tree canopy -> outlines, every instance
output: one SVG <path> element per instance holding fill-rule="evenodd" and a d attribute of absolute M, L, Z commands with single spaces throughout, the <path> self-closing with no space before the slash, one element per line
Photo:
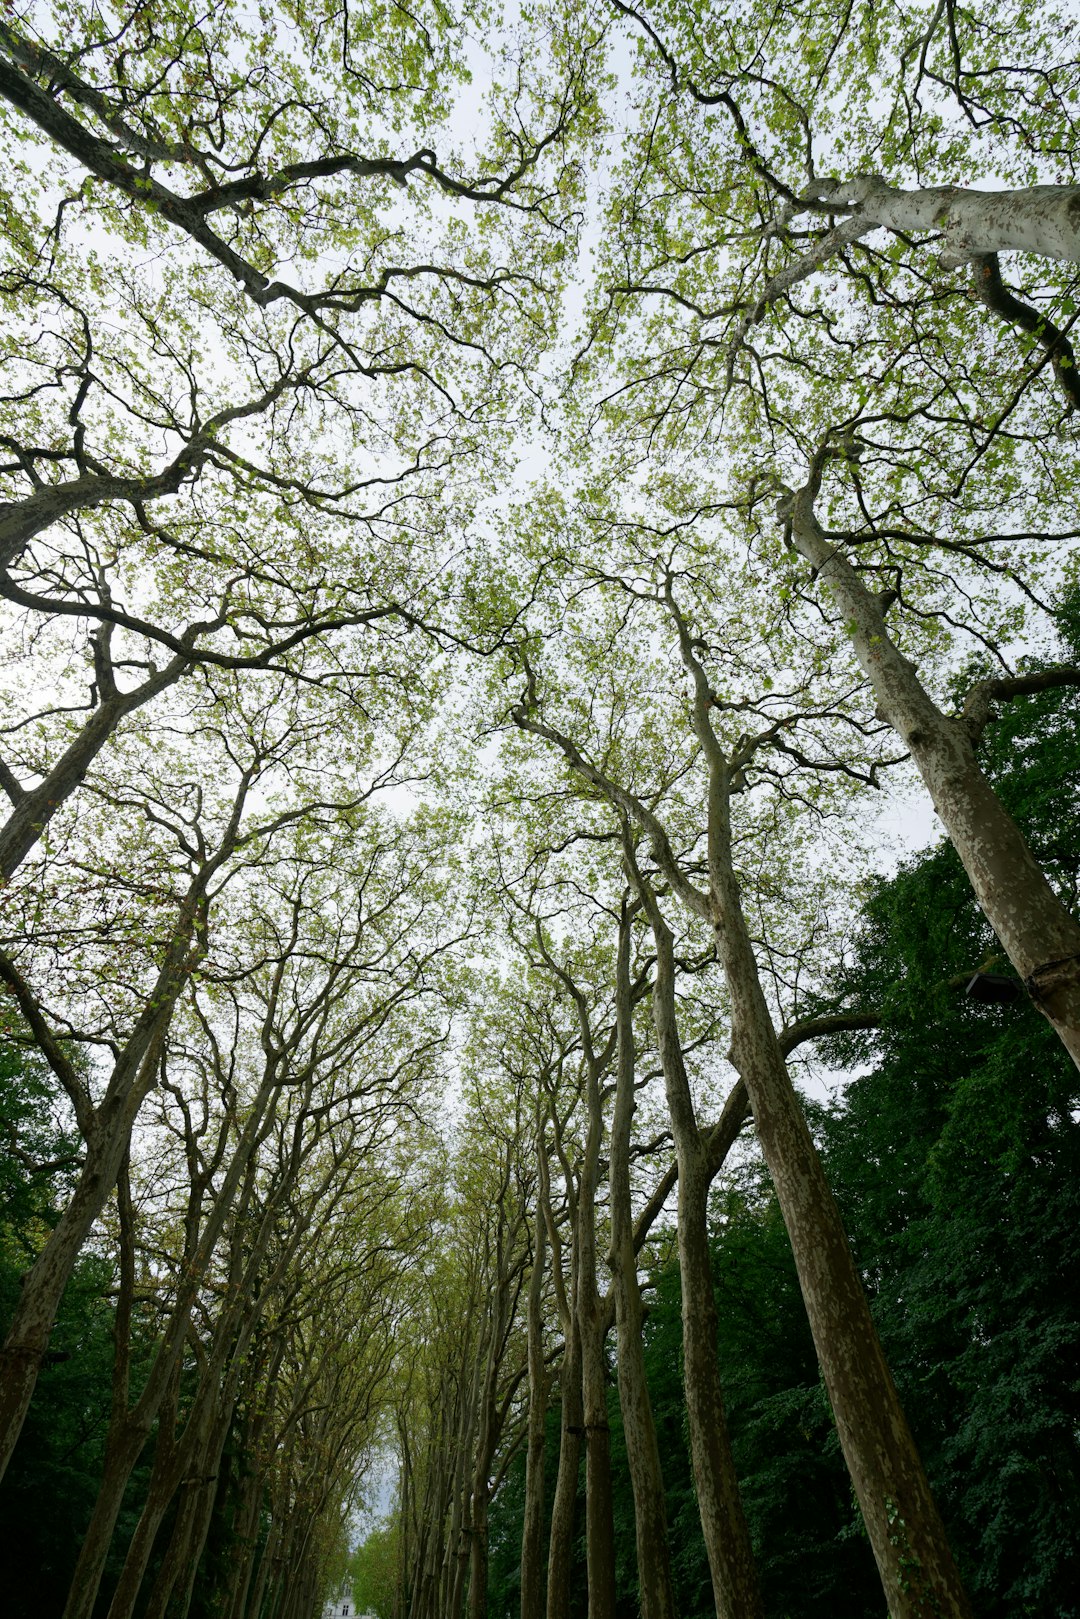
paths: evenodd
<path fill-rule="evenodd" d="M 677 1619 L 888 1612 L 895 1619 L 1075 1612 L 1078 1295 L 1074 1251 L 1080 1013 L 1077 486 L 1080 16 L 1074 6 L 612 0 L 333 5 L 18 0 L 0 19 L 0 615 L 0 1503 L 13 1611 L 86 1619 L 313 1619 L 336 1596 L 387 1619 Z"/>

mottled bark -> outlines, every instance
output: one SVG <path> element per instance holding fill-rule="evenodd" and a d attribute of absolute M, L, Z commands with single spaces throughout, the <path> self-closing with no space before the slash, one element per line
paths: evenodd
<path fill-rule="evenodd" d="M 42 781 L 36 787 L 17 792 L 10 815 L 0 830 L 0 880 L 9 879 L 39 839 L 43 830 L 83 780 L 90 765 L 125 717 L 176 682 L 190 663 L 186 657 L 178 656 L 142 684 L 128 692 L 112 691 L 104 696 L 80 730 Z"/>
<path fill-rule="evenodd" d="M 711 831 L 711 870 L 718 950 L 728 981 L 732 1006 L 732 1058 L 746 1084 L 762 1151 L 771 1174 L 790 1239 L 810 1324 L 841 1442 L 893 1619 L 924 1619 L 929 1612 L 947 1619 L 969 1619 L 971 1610 L 875 1329 L 832 1193 L 791 1083 L 762 990 L 730 857 L 730 843 L 721 803 Z"/>
<path fill-rule="evenodd" d="M 185 1619 L 199 1562 L 212 1516 L 223 1449 L 228 1430 L 230 1413 L 218 1411 L 201 1453 L 192 1456 L 189 1463 L 189 1476 L 183 1481 L 176 1515 L 159 1569 L 143 1612 L 145 1619 Z"/>
<path fill-rule="evenodd" d="M 1064 185 L 1038 185 L 1016 190 L 983 191 L 954 185 L 906 190 L 892 188 L 880 176 L 864 175 L 845 181 L 819 181 L 812 190 L 811 199 L 829 201 L 851 209 L 854 219 L 909 235 L 939 231 L 944 234 L 947 264 L 955 264 L 978 254 L 1018 251 L 1070 262 L 1080 262 L 1080 187 Z"/>
<path fill-rule="evenodd" d="M 814 503 L 820 484 L 824 455 L 819 454 L 806 487 L 780 504 L 783 514 L 790 519 L 793 544 L 823 580 L 847 623 L 856 656 L 874 692 L 880 714 L 904 740 L 971 881 L 976 898 L 1039 1010 L 1049 1019 L 1076 1065 L 1080 1068 L 1080 925 L 1054 893 L 1017 827 L 980 768 L 967 722 L 944 715 L 921 684 L 913 664 L 901 653 L 889 633 L 879 599 L 869 591 L 837 545 L 830 542 L 815 517 Z"/>

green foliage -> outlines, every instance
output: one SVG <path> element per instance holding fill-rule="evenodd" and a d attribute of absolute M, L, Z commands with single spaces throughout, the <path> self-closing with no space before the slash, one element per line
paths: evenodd
<path fill-rule="evenodd" d="M 82 1534 L 95 1498 L 109 1404 L 112 1352 L 111 1265 L 91 1252 L 82 1257 L 66 1290 L 18 1450 L 0 1486 L 0 1564 L 4 1574 L 4 1612 L 11 1619 L 62 1611 Z M 57 1111 L 45 1063 L 11 1043 L 0 1046 L 0 1114 L 5 1150 L 0 1159 L 0 1332 L 4 1332 L 18 1297 L 21 1276 L 46 1240 L 55 1220 L 56 1203 L 72 1173 L 78 1145 Z"/>
<path fill-rule="evenodd" d="M 347 1572 L 358 1614 L 374 1614 L 377 1619 L 392 1619 L 399 1578 L 399 1535 L 397 1519 L 390 1519 L 371 1530 L 351 1554 L 348 1561 Z"/>
<path fill-rule="evenodd" d="M 1047 1023 L 1026 1000 L 1003 1006 L 977 1004 L 962 993 L 972 970 L 998 951 L 954 851 L 945 844 L 914 860 L 867 895 L 853 956 L 834 986 L 850 1003 L 882 1008 L 882 1029 L 833 1041 L 832 1057 L 858 1072 L 835 1105 L 809 1108 L 889 1359 L 980 1619 L 1078 1614 L 1080 1486 L 1080 1274 L 1074 1235 L 1080 1222 L 1080 1132 L 1077 1075 Z M 741 1487 L 769 1612 L 790 1619 L 880 1619 L 880 1589 L 821 1383 L 786 1233 L 763 1167 L 755 1157 L 727 1175 L 714 1194 L 712 1241 L 725 1395 Z M 1080 699 L 1058 689 L 1011 704 L 987 733 L 983 754 L 1000 792 L 1061 890 L 1073 895 L 1080 861 Z M 692 1484 L 682 1388 L 679 1277 L 673 1261 L 651 1277 L 646 1335 L 647 1368 L 665 1476 L 672 1560 L 680 1614 L 696 1619 L 713 1609 Z M 620 1589 L 633 1599 L 633 1515 L 615 1398 L 611 1411 Z M 521 1483 L 509 1480 L 493 1511 L 492 1536 L 509 1551 L 520 1525 Z M 492 1611 L 511 1619 L 515 1591 L 492 1584 Z"/>
<path fill-rule="evenodd" d="M 887 1004 L 890 1019 L 876 1041 L 876 1067 L 855 1080 L 823 1126 L 828 1163 L 874 1303 L 885 1345 L 978 1609 L 986 1615 L 1074 1613 L 1080 1570 L 1074 1528 L 1080 1504 L 1080 1378 L 1080 1274 L 1073 1237 L 1080 1214 L 1080 1137 L 1076 1073 L 1046 1023 L 1026 1000 L 1000 1007 L 974 1004 L 962 995 L 963 978 L 995 947 L 951 847 L 944 846 L 912 864 L 872 894 L 847 990 Z M 1046 869 L 1066 895 L 1074 895 L 1080 842 L 1075 790 L 1080 766 L 1080 703 L 1058 690 L 1012 704 L 986 738 L 986 764 Z M 836 1054 L 852 1059 L 860 1054 L 849 1040 Z"/>

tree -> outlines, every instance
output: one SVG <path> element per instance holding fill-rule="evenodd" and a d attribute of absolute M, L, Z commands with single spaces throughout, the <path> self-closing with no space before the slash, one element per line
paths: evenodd
<path fill-rule="evenodd" d="M 358 1613 L 373 1613 L 377 1619 L 393 1619 L 399 1557 L 397 1524 L 391 1519 L 371 1529 L 351 1554 L 349 1561 L 350 1586 Z"/>
<path fill-rule="evenodd" d="M 706 888 L 699 888 L 676 853 L 665 825 L 647 800 L 591 761 L 568 734 L 539 716 L 540 691 L 526 651 L 522 651 L 527 690 L 512 712 L 516 725 L 553 746 L 588 787 L 647 836 L 660 877 L 713 932 L 730 996 L 732 1059 L 745 1084 L 758 1135 L 783 1209 L 818 1352 L 848 1464 L 889 1601 L 897 1612 L 916 1612 L 929 1593 L 950 1612 L 968 1613 L 967 1601 L 872 1322 L 836 1207 L 790 1082 L 777 1032 L 765 999 L 735 872 L 732 839 L 732 791 L 750 770 L 762 740 L 743 736 L 729 751 L 712 723 L 713 689 L 687 621 L 675 599 L 670 571 L 660 601 L 674 628 L 691 687 L 691 723 L 703 757 L 707 798 Z M 679 1049 L 670 1024 L 657 1032 L 666 1060 Z M 667 926 L 657 909 L 651 919 L 659 951 Z M 717 1603 L 726 1600 L 725 1577 L 714 1569 Z"/>
<path fill-rule="evenodd" d="M 1037 1006 L 1052 1023 L 1073 1060 L 1080 1067 L 1080 924 L 1059 899 L 1033 858 L 1024 839 L 976 762 L 975 751 L 992 704 L 1055 684 L 1080 684 L 1080 668 L 1073 666 L 1008 677 L 984 678 L 970 693 L 959 718 L 946 716 L 924 689 L 911 662 L 901 654 L 887 628 L 882 605 L 822 529 L 813 512 L 830 448 L 824 444 L 815 458 L 807 485 L 780 502 L 795 547 L 823 580 L 848 625 L 853 647 L 877 700 L 878 710 L 906 743 L 971 880 L 977 898 Z"/>

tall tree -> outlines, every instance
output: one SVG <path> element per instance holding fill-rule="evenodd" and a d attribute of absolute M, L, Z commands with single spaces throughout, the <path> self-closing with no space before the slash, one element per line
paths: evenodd
<path fill-rule="evenodd" d="M 740 895 L 733 854 L 732 797 L 770 733 L 725 745 L 713 723 L 714 692 L 693 635 L 675 597 L 669 572 L 662 594 L 663 609 L 676 634 L 682 662 L 690 679 L 690 718 L 704 764 L 707 811 L 705 861 L 708 888 L 699 887 L 676 852 L 663 821 L 645 798 L 586 756 L 573 738 L 541 716 L 539 688 L 526 651 L 522 653 L 527 679 L 525 697 L 512 711 L 516 725 L 553 746 L 588 787 L 647 836 L 660 875 L 688 909 L 712 930 L 730 995 L 732 1060 L 745 1084 L 758 1136 L 783 1209 L 817 1348 L 845 1454 L 890 1605 L 898 1613 L 916 1613 L 930 1595 L 949 1612 L 968 1614 L 968 1603 L 873 1325 L 835 1204 L 788 1075 L 776 1028 L 766 1001 Z"/>

